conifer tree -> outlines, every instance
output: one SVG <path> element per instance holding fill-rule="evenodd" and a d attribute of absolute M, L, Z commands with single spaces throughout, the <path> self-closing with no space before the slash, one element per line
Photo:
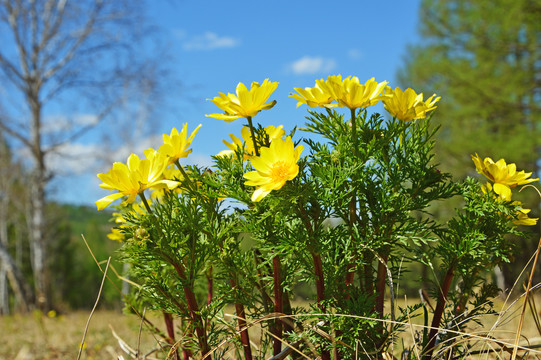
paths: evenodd
<path fill-rule="evenodd" d="M 436 121 L 443 125 L 437 144 L 438 161 L 444 169 L 459 178 L 476 174 L 471 161 L 471 155 L 477 153 L 482 157 L 490 157 L 496 160 L 503 158 L 516 163 L 518 168 L 526 168 L 534 171 L 534 176 L 538 176 L 541 148 L 541 0 L 499 0 L 495 1 L 447 0 L 423 0 L 420 9 L 420 43 L 409 47 L 405 65 L 398 73 L 401 84 L 427 91 L 436 89 L 445 101 L 440 102 Z M 537 215 L 539 210 L 539 198 L 528 193 L 528 198 L 521 198 Z M 534 244 L 530 244 L 524 251 L 524 256 L 531 256 Z"/>

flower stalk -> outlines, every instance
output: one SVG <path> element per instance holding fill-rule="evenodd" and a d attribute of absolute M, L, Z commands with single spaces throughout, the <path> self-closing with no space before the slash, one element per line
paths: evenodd
<path fill-rule="evenodd" d="M 244 307 L 239 301 L 235 301 L 235 309 L 237 316 L 237 321 L 240 333 L 241 341 L 243 348 L 245 360 L 252 360 L 252 356 L 250 343 L 248 330 L 247 328 L 246 315 Z M 238 291 L 238 285 L 235 277 L 233 275 L 230 279 L 230 284 L 232 288 L 236 291 Z"/>
<path fill-rule="evenodd" d="M 211 360 L 211 355 L 205 356 L 210 350 L 208 346 L 207 340 L 207 336 L 206 332 L 203 327 L 203 323 L 202 319 L 200 315 L 199 309 L 195 295 L 191 287 L 188 285 L 187 280 L 185 269 L 183 264 L 178 262 L 172 261 L 170 258 L 170 262 L 175 269 L 182 283 L 183 288 L 190 315 L 195 328 L 196 336 L 197 336 L 202 356 L 206 360 Z"/>
<path fill-rule="evenodd" d="M 316 277 L 316 284 L 317 304 L 320 309 L 324 314 L 326 312 L 326 308 L 323 302 L 325 299 L 325 285 L 323 268 L 321 256 L 320 254 L 313 252 L 311 254 L 313 259 L 314 269 Z"/>
<path fill-rule="evenodd" d="M 170 313 L 163 312 L 164 321 L 166 325 L 166 328 L 168 336 L 168 342 L 172 347 L 175 343 L 175 337 L 174 324 L 172 316 Z M 176 351 L 175 349 L 174 354 L 176 360 L 180 360 L 179 354 L 177 350 Z"/>
<path fill-rule="evenodd" d="M 386 274 L 388 255 L 386 254 L 380 254 L 378 257 L 378 267 L 376 281 L 376 299 L 375 310 L 379 317 L 382 318 L 384 311 L 385 292 Z"/>
<path fill-rule="evenodd" d="M 273 263 L 274 297 L 275 297 L 274 304 L 274 311 L 278 317 L 283 314 L 283 290 L 281 280 L 281 264 L 279 255 L 275 255 L 273 258 Z M 273 341 L 273 353 L 275 356 L 281 352 L 282 338 L 282 324 L 281 320 L 277 318 L 274 324 L 274 335 L 276 336 Z"/>
<path fill-rule="evenodd" d="M 439 328 L 447 300 L 447 298 L 454 276 L 455 266 L 451 265 L 448 269 L 441 284 L 441 289 L 438 298 L 436 307 L 434 312 L 433 319 L 430 330 L 428 338 L 428 344 L 425 349 L 426 354 L 423 358 L 423 360 L 431 360 L 432 356 L 436 343 L 437 336 L 439 331 Z"/>
<path fill-rule="evenodd" d="M 253 143 L 255 155 L 258 156 L 259 156 L 259 145 L 256 139 L 254 126 L 253 125 L 252 118 L 251 116 L 247 116 L 246 118 L 248 122 L 249 127 Z"/>

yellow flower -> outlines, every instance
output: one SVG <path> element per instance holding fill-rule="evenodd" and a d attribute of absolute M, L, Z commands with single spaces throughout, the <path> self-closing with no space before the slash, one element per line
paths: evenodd
<path fill-rule="evenodd" d="M 338 107 L 347 107 L 350 109 L 355 109 L 374 105 L 383 98 L 382 93 L 387 81 L 379 83 L 374 80 L 374 78 L 369 79 L 365 84 L 360 84 L 358 77 L 348 77 L 342 80 L 341 75 L 337 76 L 329 76 L 326 84 L 332 93 L 334 98 L 338 103 Z"/>
<path fill-rule="evenodd" d="M 437 106 L 433 105 L 442 98 L 440 97 L 435 98 L 435 94 L 433 95 L 425 101 L 423 101 L 423 93 L 417 94 L 413 89 L 409 88 L 404 91 L 402 91 L 400 87 L 396 87 L 393 91 L 390 87 L 386 87 L 385 92 L 386 97 L 382 100 L 385 108 L 391 115 L 400 120 L 404 121 L 408 121 L 425 118 L 428 111 L 434 110 Z"/>
<path fill-rule="evenodd" d="M 184 176 L 180 170 L 175 166 L 168 166 L 163 172 L 163 178 L 167 180 L 182 182 L 184 180 Z M 158 187 L 152 188 L 151 199 L 160 199 L 164 197 L 166 192 L 167 187 Z M 180 193 L 183 191 L 179 186 L 173 189 L 176 193 Z M 184 170 L 187 171 L 189 170 Z"/>
<path fill-rule="evenodd" d="M 285 140 L 278 138 L 273 141 L 270 146 L 261 148 L 261 153 L 259 157 L 252 157 L 250 161 L 256 170 L 243 175 L 247 180 L 246 185 L 257 187 L 252 196 L 252 201 L 257 202 L 261 200 L 273 190 L 277 190 L 283 187 L 287 181 L 294 179 L 298 175 L 299 169 L 297 162 L 304 147 L 300 145 L 295 148 L 291 138 L 287 137 Z"/>
<path fill-rule="evenodd" d="M 122 232 L 121 227 L 123 226 L 116 228 L 112 228 L 110 233 L 106 236 L 111 240 L 119 242 L 124 242 L 125 240 L 125 234 Z"/>
<path fill-rule="evenodd" d="M 241 117 L 250 118 L 256 115 L 262 110 L 267 110 L 271 108 L 276 104 L 275 100 L 269 103 L 265 103 L 278 86 L 278 82 L 271 82 L 266 78 L 261 85 L 256 82 L 252 83 L 249 91 L 243 83 L 239 83 L 236 89 L 236 95 L 229 93 L 226 95 L 222 93 L 212 99 L 208 99 L 225 112 L 224 114 L 213 113 L 205 116 L 220 119 L 229 122 Z"/>
<path fill-rule="evenodd" d="M 513 201 L 513 205 L 521 206 L 521 208 L 517 210 L 513 223 L 516 225 L 520 225 L 531 226 L 536 225 L 538 218 L 529 218 L 528 213 L 532 210 L 522 208 L 522 203 L 519 201 Z M 494 197 L 499 199 L 503 201 L 510 201 L 510 198 L 504 198 L 500 195 L 496 194 L 491 184 L 487 182 L 486 184 L 481 187 L 482 191 L 486 194 L 488 193 L 492 193 Z"/>
<path fill-rule="evenodd" d="M 169 158 L 168 164 L 171 164 L 183 157 L 187 157 L 192 151 L 192 149 L 186 149 L 190 146 L 193 139 L 196 134 L 201 126 L 201 123 L 188 137 L 187 132 L 187 123 L 185 123 L 181 132 L 179 133 L 177 129 L 173 128 L 170 135 L 164 134 L 163 139 L 164 144 L 160 146 L 158 152 L 163 154 Z"/>
<path fill-rule="evenodd" d="M 223 143 L 233 152 L 239 149 L 244 149 L 244 154 L 243 159 L 247 160 L 256 154 L 255 153 L 254 143 L 252 138 L 248 127 L 244 126 L 241 130 L 241 136 L 242 140 L 238 138 L 233 134 L 229 134 L 231 138 L 232 142 L 230 143 L 224 140 L 223 139 Z M 275 139 L 283 137 L 285 134 L 285 130 L 283 129 L 283 125 L 276 127 L 271 125 L 264 128 L 264 130 L 269 142 L 271 142 Z M 222 152 L 220 154 L 224 155 L 226 153 Z"/>
<path fill-rule="evenodd" d="M 223 150 L 219 152 L 219 153 L 214 156 L 218 157 L 225 157 L 232 158 L 235 152 L 233 150 L 227 149 L 228 150 Z"/>
<path fill-rule="evenodd" d="M 305 104 L 311 107 L 334 107 L 338 105 L 330 103 L 334 100 L 333 94 L 323 79 L 319 79 L 321 80 L 316 80 L 316 86 L 311 88 L 307 87 L 303 89 L 304 88 L 295 88 L 293 89 L 299 93 L 297 94 L 292 93 L 288 96 L 298 100 L 297 107 L 303 104 Z"/>
<path fill-rule="evenodd" d="M 163 179 L 163 172 L 167 165 L 167 157 L 151 148 L 145 151 L 146 158 L 141 161 L 137 155 L 132 153 L 127 160 L 127 165 L 116 161 L 107 173 L 101 173 L 97 175 L 103 182 L 100 187 L 106 189 L 119 192 L 106 196 L 96 202 L 98 210 L 102 210 L 116 200 L 124 196 L 128 196 L 127 200 L 123 203 L 131 203 L 136 199 L 137 195 L 143 193 L 145 189 L 161 186 L 166 186 L 171 189 L 177 186 L 178 182 Z"/>
<path fill-rule="evenodd" d="M 518 210 L 516 214 L 516 219 L 512 221 L 515 225 L 519 225 L 532 226 L 537 224 L 538 218 L 529 218 L 528 213 L 532 210 L 522 208 Z"/>
<path fill-rule="evenodd" d="M 523 171 L 517 172 L 515 163 L 507 164 L 503 158 L 494 163 L 492 159 L 488 157 L 483 160 L 476 154 L 474 157 L 472 154 L 472 160 L 474 161 L 477 171 L 485 176 L 493 182 L 494 182 L 493 191 L 497 194 L 504 200 L 509 201 L 511 198 L 511 188 L 515 187 L 519 185 L 524 185 L 539 180 L 539 178 L 533 179 L 528 179 L 532 173 L 526 173 Z"/>

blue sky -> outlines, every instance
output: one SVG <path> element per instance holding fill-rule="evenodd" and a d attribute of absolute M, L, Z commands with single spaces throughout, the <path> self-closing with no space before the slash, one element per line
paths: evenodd
<path fill-rule="evenodd" d="M 148 13 L 150 21 L 158 25 L 170 54 L 171 68 L 182 84 L 181 92 L 168 94 L 170 100 L 179 104 L 176 111 L 162 112 L 162 118 L 147 139 L 130 148 L 124 147 L 114 161 L 124 161 L 131 151 L 140 154 L 148 146 L 159 147 L 161 134 L 188 121 L 189 131 L 202 124 L 192 146 L 193 150 L 186 163 L 210 164 L 210 156 L 224 149 L 221 139 L 229 139 L 228 133 L 239 134 L 243 123 L 242 118 L 229 124 L 203 115 L 221 111 L 206 99 L 217 96 L 219 92 L 234 92 L 239 81 L 249 85 L 252 81 L 262 82 L 266 78 L 280 83 L 270 99 L 278 102 L 273 109 L 261 113 L 254 119 L 264 125 L 284 125 L 286 132 L 305 123 L 306 107 L 296 108 L 296 101 L 288 96 L 295 87 L 312 87 L 316 79 L 336 74 L 359 76 L 361 83 L 374 76 L 377 82 L 387 80 L 392 87 L 398 86 L 394 75 L 405 59 L 407 45 L 418 41 L 417 27 L 419 0 L 405 1 L 339 1 L 332 5 L 327 1 L 194 1 L 187 1 L 153 1 Z M 100 182 L 93 168 L 75 175 L 58 178 L 51 186 L 51 197 L 55 200 L 80 204 L 91 204 L 109 192 L 98 187 Z M 111 164 L 102 164 L 99 172 L 105 172 Z"/>

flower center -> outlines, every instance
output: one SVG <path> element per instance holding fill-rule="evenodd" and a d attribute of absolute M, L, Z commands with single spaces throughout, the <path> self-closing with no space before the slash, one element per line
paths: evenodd
<path fill-rule="evenodd" d="M 285 161 L 281 160 L 279 160 L 273 164 L 270 175 L 272 179 L 276 181 L 276 180 L 280 181 L 281 180 L 287 179 L 287 178 L 289 174 L 288 167 Z"/>

